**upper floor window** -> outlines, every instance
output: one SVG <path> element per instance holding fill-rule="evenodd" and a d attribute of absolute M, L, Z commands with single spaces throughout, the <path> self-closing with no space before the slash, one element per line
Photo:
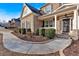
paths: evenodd
<path fill-rule="evenodd" d="M 45 13 L 47 13 L 51 12 L 51 5 L 49 5 L 45 7 Z"/>

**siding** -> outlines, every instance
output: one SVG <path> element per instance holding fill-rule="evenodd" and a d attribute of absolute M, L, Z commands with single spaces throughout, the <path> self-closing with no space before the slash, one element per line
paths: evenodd
<path fill-rule="evenodd" d="M 60 7 L 60 3 L 50 3 L 40 9 L 43 11 L 44 11 L 46 7 L 46 6 L 51 5 L 52 7 L 51 6 L 52 11 L 58 9 L 56 8 Z"/>
<path fill-rule="evenodd" d="M 26 24 L 26 21 L 27 22 L 28 22 L 32 25 L 30 27 L 32 32 L 34 32 L 34 16 L 35 15 L 31 14 L 28 16 L 24 17 L 21 21 Z M 25 29 L 26 27 L 26 26 L 25 24 Z"/>

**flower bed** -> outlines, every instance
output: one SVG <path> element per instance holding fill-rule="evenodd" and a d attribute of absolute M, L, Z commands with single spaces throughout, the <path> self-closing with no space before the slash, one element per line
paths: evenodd
<path fill-rule="evenodd" d="M 48 38 L 46 37 L 41 36 L 33 35 L 30 33 L 23 35 L 22 35 L 19 33 L 12 32 L 12 34 L 13 34 L 19 38 L 23 39 L 22 40 L 35 42 L 42 42 L 48 40 Z"/>
<path fill-rule="evenodd" d="M 71 45 L 67 48 L 64 50 L 64 54 L 67 56 L 79 56 L 79 40 L 75 41 L 73 41 Z"/>

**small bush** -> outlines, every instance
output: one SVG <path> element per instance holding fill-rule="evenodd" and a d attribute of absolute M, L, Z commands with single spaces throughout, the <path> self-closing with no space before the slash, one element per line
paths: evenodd
<path fill-rule="evenodd" d="M 18 33 L 19 32 L 17 28 L 13 30 L 15 31 L 14 32 Z"/>
<path fill-rule="evenodd" d="M 19 33 L 26 34 L 26 29 L 24 28 L 19 28 Z"/>
<path fill-rule="evenodd" d="M 21 28 L 17 29 L 19 30 L 19 33 L 21 33 Z"/>
<path fill-rule="evenodd" d="M 39 35 L 39 29 L 36 30 L 36 35 Z"/>
<path fill-rule="evenodd" d="M 53 39 L 55 36 L 55 29 L 49 29 L 45 30 L 45 36 L 49 38 L 49 39 Z"/>
<path fill-rule="evenodd" d="M 41 35 L 44 36 L 45 36 L 45 29 L 41 29 Z"/>
<path fill-rule="evenodd" d="M 31 32 L 31 29 L 27 29 L 27 32 Z"/>

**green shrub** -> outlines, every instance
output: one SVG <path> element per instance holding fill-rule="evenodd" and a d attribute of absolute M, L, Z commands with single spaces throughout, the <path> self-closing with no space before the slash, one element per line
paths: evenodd
<path fill-rule="evenodd" d="M 53 39 L 55 36 L 55 29 L 46 29 L 45 32 L 45 36 L 49 38 L 49 39 Z"/>
<path fill-rule="evenodd" d="M 31 32 L 31 29 L 27 29 L 27 32 Z"/>
<path fill-rule="evenodd" d="M 45 36 L 45 29 L 41 29 L 41 35 L 44 36 Z"/>
<path fill-rule="evenodd" d="M 39 29 L 36 30 L 36 35 L 39 35 Z"/>
<path fill-rule="evenodd" d="M 26 34 L 26 29 L 24 28 L 19 28 L 19 33 Z"/>
<path fill-rule="evenodd" d="M 19 30 L 19 33 L 21 33 L 21 28 L 17 29 Z"/>

